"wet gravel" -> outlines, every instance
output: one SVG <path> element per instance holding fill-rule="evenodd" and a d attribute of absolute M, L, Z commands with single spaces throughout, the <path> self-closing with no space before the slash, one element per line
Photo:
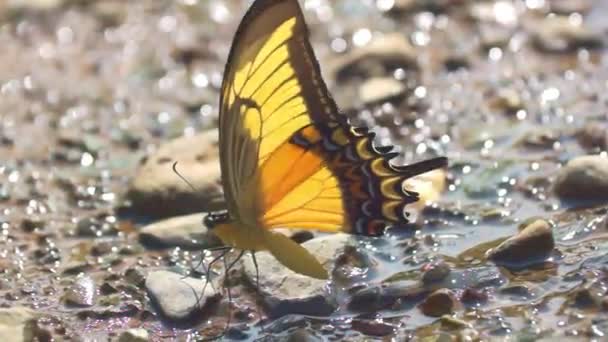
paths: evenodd
<path fill-rule="evenodd" d="M 606 2 L 596 1 L 530 0 L 337 1 L 309 0 L 302 2 L 322 69 L 337 103 L 354 122 L 371 126 L 378 134 L 378 143 L 398 145 L 401 163 L 443 154 L 450 159 L 449 169 L 415 185 L 433 202 L 413 213 L 413 223 L 377 239 L 297 233 L 292 237 L 314 251 L 332 274 L 330 283 L 296 277 L 262 253 L 259 278 L 250 259 L 232 263 L 237 253 L 224 253 L 200 221 L 201 212 L 222 208 L 216 132 L 218 92 L 231 39 L 248 1 L 196 0 L 142 2 L 53 0 L 0 1 L 0 331 L 9 340 L 107 340 L 130 341 L 185 340 L 221 336 L 236 340 L 341 340 L 430 338 L 443 340 L 573 338 L 603 340 L 608 333 L 608 229 L 607 184 L 608 70 Z M 193 191 L 170 168 L 175 161 L 179 172 L 195 186 Z"/>

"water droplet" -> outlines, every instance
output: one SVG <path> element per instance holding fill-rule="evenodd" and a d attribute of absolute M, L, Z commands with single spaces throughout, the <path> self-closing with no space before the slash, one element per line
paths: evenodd
<path fill-rule="evenodd" d="M 72 43 L 74 38 L 74 33 L 73 31 L 70 27 L 64 26 L 58 29 L 56 33 L 57 38 L 59 43 L 65 45 Z"/>
<path fill-rule="evenodd" d="M 165 124 L 170 121 L 171 117 L 169 113 L 162 111 L 164 112 L 160 112 L 157 116 L 157 121 L 161 124 Z"/>
<path fill-rule="evenodd" d="M 347 47 L 347 43 L 345 39 L 341 38 L 336 38 L 331 41 L 331 49 L 336 52 L 339 53 L 341 53 L 345 51 Z"/>
<path fill-rule="evenodd" d="M 225 22 L 229 19 L 230 15 L 230 13 L 228 9 L 224 3 L 223 2 L 215 1 L 210 6 L 210 15 L 212 19 L 213 20 L 219 23 L 221 23 Z"/>
<path fill-rule="evenodd" d="M 526 7 L 532 10 L 540 9 L 544 7 L 545 5 L 545 0 L 526 0 L 525 3 Z"/>
<path fill-rule="evenodd" d="M 419 98 L 423 98 L 426 97 L 427 93 L 427 92 L 426 88 L 422 86 L 418 86 L 414 91 L 414 95 Z"/>
<path fill-rule="evenodd" d="M 490 60 L 495 61 L 497 61 L 501 59 L 503 55 L 503 52 L 501 48 L 497 47 L 492 47 L 488 52 L 488 56 Z"/>
<path fill-rule="evenodd" d="M 504 25 L 511 26 L 517 24 L 517 13 L 515 8 L 512 2 L 508 1 L 499 1 L 493 4 L 493 12 L 497 22 Z"/>
<path fill-rule="evenodd" d="M 207 117 L 211 115 L 213 111 L 213 106 L 209 104 L 205 104 L 200 107 L 200 115 L 203 117 Z"/>
<path fill-rule="evenodd" d="M 394 0 L 377 0 L 376 3 L 376 7 L 381 11 L 387 11 L 391 10 L 394 6 L 395 2 Z"/>
<path fill-rule="evenodd" d="M 421 31 L 417 31 L 412 34 L 412 41 L 415 45 L 419 46 L 423 46 L 427 45 L 430 41 L 430 37 L 428 33 Z"/>
<path fill-rule="evenodd" d="M 544 90 L 541 95 L 541 105 L 545 105 L 549 102 L 550 102 L 554 101 L 558 99 L 560 95 L 560 91 L 556 88 L 555 87 L 551 87 Z"/>
<path fill-rule="evenodd" d="M 370 30 L 366 28 L 364 28 L 357 30 L 353 35 L 352 40 L 354 45 L 359 46 L 363 46 L 367 44 L 371 41 L 372 37 L 372 34 Z"/>
<path fill-rule="evenodd" d="M 192 76 L 192 82 L 196 87 L 201 88 L 207 87 L 209 84 L 209 80 L 206 74 L 202 73 L 198 73 Z"/>
<path fill-rule="evenodd" d="M 94 161 L 94 158 L 90 153 L 86 152 L 81 155 L 81 159 L 80 162 L 81 166 L 87 167 L 92 165 Z"/>

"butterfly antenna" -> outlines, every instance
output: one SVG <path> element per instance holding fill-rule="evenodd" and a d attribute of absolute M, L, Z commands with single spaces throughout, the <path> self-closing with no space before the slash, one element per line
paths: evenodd
<path fill-rule="evenodd" d="M 178 161 L 175 161 L 172 166 L 172 169 L 175 174 L 190 187 L 193 191 L 198 192 L 199 190 L 194 187 L 192 183 L 187 180 L 177 169 L 177 167 Z"/>

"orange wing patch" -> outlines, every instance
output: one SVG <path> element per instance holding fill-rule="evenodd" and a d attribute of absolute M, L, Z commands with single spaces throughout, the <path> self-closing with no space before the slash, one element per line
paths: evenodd
<path fill-rule="evenodd" d="M 323 157 L 316 148 L 321 139 L 319 132 L 312 126 L 308 126 L 299 131 L 298 136 L 306 141 L 306 146 L 299 145 L 290 140 L 284 143 L 274 151 L 262 165 L 261 170 L 261 200 L 263 204 L 261 223 L 266 228 L 306 228 L 327 231 L 340 231 L 345 225 L 346 217 L 343 206 L 343 201 L 338 179 L 327 166 Z"/>

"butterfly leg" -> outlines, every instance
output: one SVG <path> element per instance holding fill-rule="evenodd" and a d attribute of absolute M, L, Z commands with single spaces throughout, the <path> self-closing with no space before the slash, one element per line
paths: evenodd
<path fill-rule="evenodd" d="M 226 291 L 228 298 L 228 306 L 229 310 L 227 323 L 223 333 L 219 336 L 221 337 L 225 336 L 228 331 L 230 327 L 232 315 L 231 305 L 232 303 L 232 298 L 230 288 L 228 284 L 229 274 L 230 271 L 242 257 L 246 250 L 242 250 L 235 259 L 228 265 L 227 258 L 223 258 L 225 270 L 225 274 L 223 284 L 224 290 Z"/>
<path fill-rule="evenodd" d="M 251 250 L 250 252 L 251 254 L 256 273 L 256 291 L 258 295 L 260 294 L 259 279 L 259 268 L 257 260 L 255 255 L 255 251 Z M 256 305 L 256 312 L 259 318 L 261 324 L 263 318 L 260 309 L 258 305 Z M 264 331 L 264 327 L 263 324 L 261 325 L 262 331 Z"/>
<path fill-rule="evenodd" d="M 215 288 L 213 284 L 210 279 L 211 279 L 211 270 L 214 263 L 225 257 L 227 253 L 232 249 L 228 247 L 226 249 L 222 250 L 222 253 L 214 258 L 209 264 L 205 271 L 205 284 L 203 288 L 203 293 L 204 293 L 209 283 L 212 287 L 215 291 Z"/>

